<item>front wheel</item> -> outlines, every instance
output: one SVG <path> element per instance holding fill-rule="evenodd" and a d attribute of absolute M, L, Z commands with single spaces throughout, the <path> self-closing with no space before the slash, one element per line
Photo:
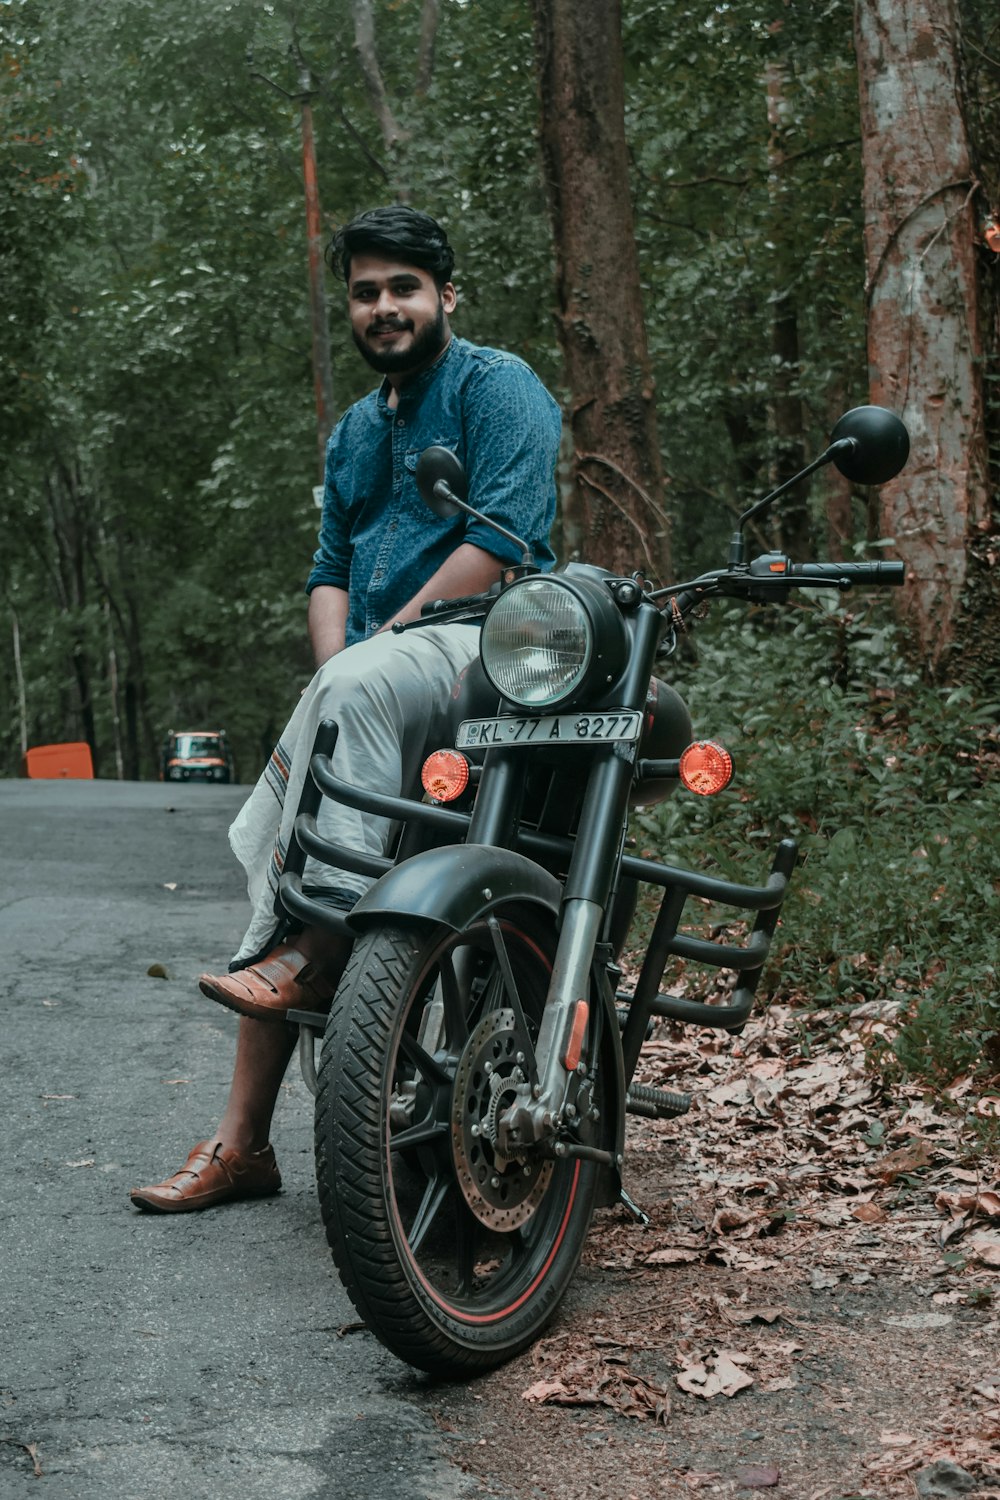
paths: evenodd
<path fill-rule="evenodd" d="M 497 1120 L 526 1074 L 524 1044 L 497 952 L 498 931 L 532 1042 L 537 1034 L 554 958 L 555 936 L 534 913 L 501 914 L 492 931 L 485 920 L 460 933 L 436 928 L 379 928 L 358 941 L 334 1001 L 321 1055 L 316 1106 L 316 1164 L 321 1211 L 335 1262 L 355 1307 L 378 1338 L 400 1358 L 435 1375 L 453 1377 L 486 1370 L 517 1354 L 535 1339 L 557 1307 L 578 1262 L 594 1207 L 596 1168 L 577 1159 L 552 1160 L 529 1152 L 509 1158 L 497 1148 Z"/>

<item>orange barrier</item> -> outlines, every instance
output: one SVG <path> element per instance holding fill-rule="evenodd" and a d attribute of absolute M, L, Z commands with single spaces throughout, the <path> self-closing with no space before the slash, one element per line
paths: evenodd
<path fill-rule="evenodd" d="M 70 742 L 34 747 L 25 752 L 23 759 L 23 775 L 29 778 L 42 779 L 93 779 L 94 774 L 92 758 L 89 744 L 85 742 Z"/>

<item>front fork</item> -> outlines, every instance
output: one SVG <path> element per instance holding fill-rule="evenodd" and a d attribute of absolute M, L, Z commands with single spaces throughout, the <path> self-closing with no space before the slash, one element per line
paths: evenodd
<path fill-rule="evenodd" d="M 589 1156 L 605 1160 L 608 1153 L 559 1138 L 578 1122 L 577 1103 L 587 1079 L 588 1038 L 595 1036 L 602 1017 L 590 1014 L 591 1003 L 602 1004 L 594 982 L 594 963 L 606 911 L 613 894 L 621 863 L 629 796 L 635 771 L 636 744 L 616 743 L 596 751 L 581 811 L 562 904 L 559 941 L 536 1049 L 537 1071 L 534 1081 L 520 1086 L 513 1102 L 498 1120 L 498 1144 L 508 1155 L 550 1142 L 553 1153 Z M 635 619 L 632 654 L 626 681 L 622 684 L 621 707 L 643 707 L 646 699 L 650 670 L 661 626 L 656 609 L 641 609 Z"/>
<path fill-rule="evenodd" d="M 583 1156 L 614 1166 L 617 1153 L 586 1146 L 573 1138 L 575 1126 L 597 1118 L 590 1077 L 596 1058 L 595 1039 L 607 1018 L 591 1014 L 591 1002 L 604 1003 L 594 984 L 594 962 L 621 861 L 628 799 L 634 773 L 635 745 L 620 743 L 596 749 L 560 910 L 559 937 L 538 1039 L 532 1044 L 507 959 L 500 925 L 492 918 L 489 925 L 508 1005 L 512 1010 L 528 1076 L 497 1121 L 497 1144 L 502 1154 L 513 1157 L 540 1145 L 551 1154 Z M 467 843 L 503 846 L 514 837 L 521 750 L 491 750 L 467 838 Z M 424 1049 L 432 1053 L 440 1039 L 443 1009 L 439 980 L 424 1013 L 419 1040 Z M 454 978 L 460 990 L 470 987 L 475 960 L 472 952 L 457 955 Z M 621 1075 L 618 1108 L 624 1120 L 624 1079 Z"/>
<path fill-rule="evenodd" d="M 580 829 L 566 885 L 557 950 L 535 1052 L 537 1065 L 534 1080 L 521 1085 L 513 1102 L 497 1121 L 498 1145 L 508 1156 L 545 1142 L 553 1142 L 555 1154 L 564 1154 L 557 1139 L 564 1128 L 577 1122 L 577 1097 L 588 1076 L 588 1039 L 602 1019 L 591 1015 L 591 1000 L 600 1005 L 593 983 L 593 967 L 614 875 L 618 868 L 624 832 L 624 812 L 631 782 L 633 746 L 624 757 L 616 746 L 593 774 L 581 814 Z M 591 1154 L 585 1148 L 573 1147 L 572 1154 Z M 595 821 L 588 820 L 588 811 L 597 816 Z M 594 890 L 595 882 L 606 889 Z"/>

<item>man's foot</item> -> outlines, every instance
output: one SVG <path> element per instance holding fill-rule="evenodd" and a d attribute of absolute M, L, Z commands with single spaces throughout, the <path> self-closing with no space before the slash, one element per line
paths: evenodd
<path fill-rule="evenodd" d="M 263 1020 L 282 1020 L 290 1008 L 320 1011 L 329 1009 L 336 985 L 322 970 L 297 949 L 289 945 L 281 945 L 258 964 L 221 976 L 204 974 L 199 977 L 199 986 L 203 994 L 245 1016 Z"/>
<path fill-rule="evenodd" d="M 206 1142 L 198 1143 L 182 1168 L 159 1184 L 131 1190 L 131 1202 L 140 1209 L 156 1212 L 187 1212 L 199 1210 L 224 1201 L 269 1196 L 280 1191 L 281 1179 L 272 1145 L 256 1153 L 242 1154 L 221 1144 Z"/>

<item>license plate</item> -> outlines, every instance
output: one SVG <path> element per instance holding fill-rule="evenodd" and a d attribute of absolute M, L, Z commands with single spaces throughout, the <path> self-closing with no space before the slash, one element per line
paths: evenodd
<path fill-rule="evenodd" d="M 624 711 L 595 714 L 567 714 L 539 717 L 507 717 L 465 721 L 459 727 L 455 745 L 461 749 L 482 749 L 496 746 L 535 745 L 576 745 L 599 742 L 638 741 L 642 725 L 641 711 Z"/>

